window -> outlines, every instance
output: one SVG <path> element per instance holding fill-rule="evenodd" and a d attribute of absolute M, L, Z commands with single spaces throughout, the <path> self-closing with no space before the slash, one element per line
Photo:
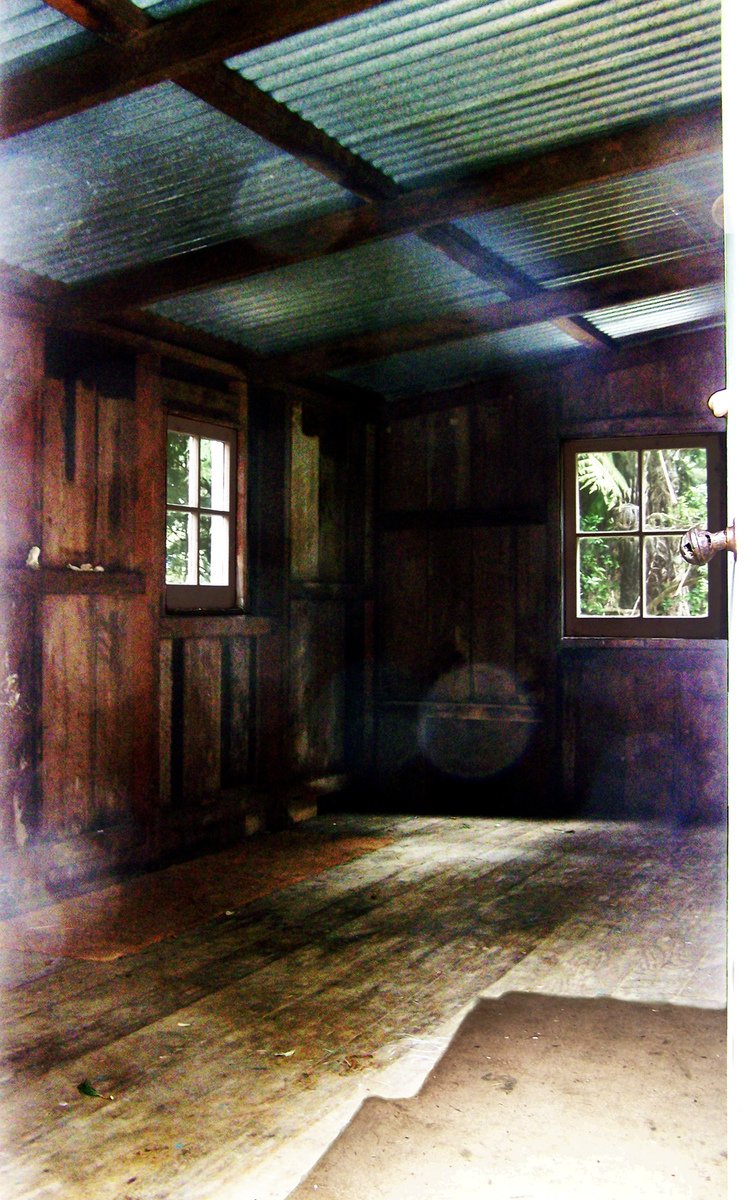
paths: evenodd
<path fill-rule="evenodd" d="M 689 566 L 679 554 L 683 533 L 695 525 L 714 530 L 722 527 L 722 456 L 720 439 L 709 436 L 654 439 L 636 438 L 571 442 L 564 447 L 565 562 L 564 566 L 565 634 L 622 637 L 716 637 L 723 633 L 725 559 L 722 555 L 705 567 Z"/>
<path fill-rule="evenodd" d="M 170 416 L 167 433 L 166 509 L 166 604 L 171 609 L 224 609 L 234 606 L 236 595 L 235 532 L 235 485 L 236 433 L 233 429 Z"/>

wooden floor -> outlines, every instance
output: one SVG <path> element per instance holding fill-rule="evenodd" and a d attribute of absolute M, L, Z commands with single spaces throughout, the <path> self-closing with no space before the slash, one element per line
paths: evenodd
<path fill-rule="evenodd" d="M 4 1200 L 211 1200 L 282 1200 L 368 1094 L 405 1095 L 414 1092 L 477 997 L 521 990 L 722 1007 L 725 1003 L 725 838 L 722 829 L 593 822 L 339 816 L 317 818 L 312 827 L 391 835 L 393 842 L 372 854 L 323 873 L 132 957 L 104 964 L 5 953 L 0 1037 L 2 1102 L 0 1192 Z M 104 1097 L 84 1097 L 76 1088 L 87 1078 Z"/>

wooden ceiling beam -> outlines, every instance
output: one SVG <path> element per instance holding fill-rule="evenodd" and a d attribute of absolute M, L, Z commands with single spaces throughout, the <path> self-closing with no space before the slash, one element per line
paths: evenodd
<path fill-rule="evenodd" d="M 212 0 L 163 21 L 155 22 L 136 39 L 119 44 L 102 44 L 69 60 L 58 61 L 6 80 L 3 87 L 2 132 L 5 138 L 62 118 L 210 64 L 357 13 L 380 6 L 384 0 L 287 0 L 283 5 L 274 0 Z"/>
<path fill-rule="evenodd" d="M 133 268 L 77 286 L 71 293 L 81 305 L 104 306 L 112 310 L 146 305 L 178 294 L 243 279 L 273 269 L 354 248 L 373 241 L 418 232 L 480 212 L 535 200 L 558 192 L 657 167 L 702 153 L 717 152 L 721 147 L 720 107 L 715 106 L 700 112 L 648 124 L 563 148 L 538 153 L 521 162 L 506 163 L 439 188 L 427 187 L 370 204 L 292 224 L 257 238 L 244 237 L 179 255 L 142 267 Z"/>
<path fill-rule="evenodd" d="M 581 285 L 542 290 L 533 295 L 450 314 L 416 324 L 397 326 L 332 341 L 270 358 L 274 365 L 294 378 L 324 373 L 397 354 L 551 320 L 562 322 L 583 312 L 722 281 L 724 265 L 722 252 L 718 247 L 701 249 L 687 256 L 664 263 L 623 270 Z M 615 347 L 614 339 L 606 339 Z"/>
<path fill-rule="evenodd" d="M 172 77 L 174 82 L 261 137 L 364 200 L 372 201 L 399 194 L 398 186 L 379 170 L 349 150 L 321 129 L 278 102 L 254 84 L 221 63 L 198 71 Z"/>

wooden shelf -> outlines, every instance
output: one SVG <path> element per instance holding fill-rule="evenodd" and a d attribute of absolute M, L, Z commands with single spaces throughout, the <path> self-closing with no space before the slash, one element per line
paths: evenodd
<path fill-rule="evenodd" d="M 28 567 L 14 568 L 0 567 L 0 593 L 8 595 L 40 595 L 63 594 L 98 595 L 128 595 L 143 594 L 146 588 L 143 573 L 132 571 L 78 571 L 65 567 L 53 567 L 43 566 L 36 569 Z"/>

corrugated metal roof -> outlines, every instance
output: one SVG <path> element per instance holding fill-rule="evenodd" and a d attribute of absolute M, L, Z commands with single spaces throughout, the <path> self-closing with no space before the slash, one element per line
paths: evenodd
<path fill-rule="evenodd" d="M 353 203 L 350 193 L 171 83 L 145 90 L 16 137 L 0 146 L 0 196 L 4 199 L 0 227 L 0 257 L 12 264 L 70 283 L 246 233 L 256 233 Z"/>
<path fill-rule="evenodd" d="M 531 360 L 581 349 L 579 343 L 551 322 L 543 322 L 535 325 L 486 335 L 397 355 L 332 373 L 342 380 L 379 392 L 390 400 L 440 389 L 459 383 L 486 378 Z"/>
<path fill-rule="evenodd" d="M 96 41 L 95 37 L 75 22 L 39 0 L 4 0 L 0 6 L 0 78 L 42 66 L 57 59 L 78 53 Z"/>
<path fill-rule="evenodd" d="M 494 161 L 703 102 L 720 95 L 720 0 L 400 0 L 344 19 L 231 59 L 231 66 L 403 184 L 476 167 Z"/>
<path fill-rule="evenodd" d="M 481 280 L 414 236 L 408 236 L 297 264 L 231 284 L 154 304 L 154 311 L 187 324 L 234 340 L 259 353 L 277 353 L 313 343 L 408 322 L 417 322 L 471 305 L 506 298 L 497 288 Z"/>
<path fill-rule="evenodd" d="M 147 10 L 151 16 L 157 19 L 164 19 L 192 8 L 200 6 L 208 0 L 130 0 L 142 10 Z"/>
<path fill-rule="evenodd" d="M 704 155 L 659 169 L 583 187 L 458 222 L 463 228 L 489 249 L 501 253 L 536 280 L 551 286 L 581 281 L 603 275 L 623 265 L 634 266 L 675 257 L 691 249 L 720 242 L 722 235 L 711 215 L 712 204 L 722 191 L 721 155 Z"/>
<path fill-rule="evenodd" d="M 675 327 L 694 322 L 721 323 L 725 313 L 724 290 L 722 284 L 714 284 L 692 289 L 688 289 L 618 306 L 596 310 L 585 315 L 597 327 L 614 338 L 623 338 Z"/>

